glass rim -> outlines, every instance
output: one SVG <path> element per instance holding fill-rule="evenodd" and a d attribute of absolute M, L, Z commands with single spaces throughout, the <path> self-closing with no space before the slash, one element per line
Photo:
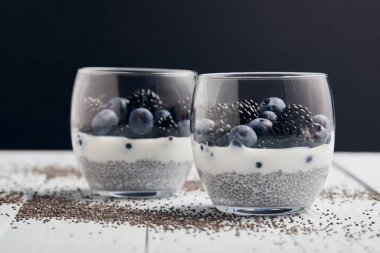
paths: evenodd
<path fill-rule="evenodd" d="M 90 74 L 99 75 L 115 75 L 138 76 L 197 76 L 197 72 L 191 70 L 179 69 L 175 69 L 153 68 L 127 67 L 84 67 L 78 69 L 78 73 Z"/>
<path fill-rule="evenodd" d="M 260 80 L 278 80 L 306 78 L 325 77 L 329 76 L 325 73 L 313 72 L 222 72 L 220 73 L 208 73 L 199 75 L 197 79 L 237 79 Z"/>

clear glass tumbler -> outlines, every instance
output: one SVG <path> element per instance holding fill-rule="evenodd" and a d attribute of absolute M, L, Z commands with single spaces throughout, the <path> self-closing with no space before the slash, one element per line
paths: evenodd
<path fill-rule="evenodd" d="M 326 74 L 318 73 L 220 73 L 199 75 L 195 90 L 191 117 L 192 147 L 195 165 L 206 190 L 217 209 L 224 212 L 245 215 L 274 215 L 301 212 L 311 205 L 322 189 L 332 161 L 334 148 L 334 111 L 332 97 Z"/>
<path fill-rule="evenodd" d="M 72 141 L 74 152 L 90 188 L 104 195 L 120 197 L 160 197 L 172 195 L 182 186 L 193 164 L 190 140 L 190 119 L 191 99 L 195 84 L 196 72 L 187 70 L 152 69 L 130 68 L 83 68 L 78 70 L 72 97 L 71 125 Z"/>

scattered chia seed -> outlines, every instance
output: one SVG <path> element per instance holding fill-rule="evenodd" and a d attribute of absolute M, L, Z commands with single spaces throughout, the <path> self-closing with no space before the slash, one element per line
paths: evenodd
<path fill-rule="evenodd" d="M 312 205 L 312 215 L 305 214 L 274 217 L 245 217 L 230 215 L 218 211 L 205 200 L 201 181 L 187 181 L 180 192 L 178 198 L 188 199 L 188 202 L 179 202 L 175 197 L 152 200 L 117 200 L 110 198 L 104 198 L 89 192 L 87 188 L 61 187 L 37 193 L 35 189 L 19 189 L 19 191 L 8 191 L 7 185 L 0 184 L 0 206 L 17 204 L 13 209 L 18 213 L 10 225 L 12 229 L 22 229 L 19 223 L 29 224 L 32 219 L 47 223 L 53 220 L 63 220 L 74 223 L 83 223 L 94 222 L 106 227 L 118 228 L 127 224 L 138 227 L 147 227 L 153 232 L 165 231 L 170 233 L 179 230 L 184 230 L 195 237 L 201 234 L 216 239 L 221 231 L 233 231 L 236 236 L 245 233 L 253 237 L 262 238 L 266 236 L 276 236 L 282 240 L 275 242 L 279 247 L 284 243 L 282 239 L 288 235 L 310 235 L 310 241 L 316 236 L 323 238 L 333 237 L 338 233 L 342 233 L 347 241 L 356 242 L 366 239 L 378 240 L 380 236 L 380 227 L 378 223 L 380 199 L 380 194 L 367 191 L 354 190 L 340 186 L 333 187 L 323 190 L 317 202 Z M 356 210 L 357 216 L 350 216 L 332 207 L 337 207 L 354 201 L 372 201 L 367 206 L 362 208 L 358 205 Z M 56 166 L 49 166 L 44 169 L 42 168 L 36 171 L 44 171 L 48 168 L 53 168 L 49 175 L 58 171 L 57 177 L 64 177 L 68 176 L 60 171 L 67 169 Z M 0 211 L 0 215 L 10 217 L 11 215 Z M 71 177 L 70 180 L 78 180 L 78 177 Z M 52 230 L 60 230 L 56 225 Z M 98 234 L 98 229 L 91 234 Z M 26 174 L 26 176 L 33 176 L 33 174 Z"/>

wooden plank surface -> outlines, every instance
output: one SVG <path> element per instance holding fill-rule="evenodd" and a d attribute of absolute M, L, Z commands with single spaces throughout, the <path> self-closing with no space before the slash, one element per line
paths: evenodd
<path fill-rule="evenodd" d="M 53 177 L 36 168 L 70 168 L 75 166 L 75 160 L 71 152 L 6 152 L 2 151 L 0 156 L 0 197 L 11 191 L 24 191 L 21 203 L 12 204 L 0 202 L 0 252 L 105 252 L 281 252 L 380 252 L 380 199 L 378 195 L 374 195 L 356 180 L 340 169 L 332 168 L 326 183 L 325 191 L 308 211 L 300 215 L 272 218 L 244 218 L 232 216 L 224 217 L 214 209 L 206 194 L 195 181 L 197 177 L 194 170 L 190 178 L 192 180 L 176 197 L 153 200 L 140 201 L 122 200 L 119 204 L 146 211 L 143 216 L 151 222 L 146 224 L 137 218 L 132 223 L 138 221 L 140 225 L 126 223 L 105 225 L 92 221 L 88 222 L 82 221 L 50 219 L 47 223 L 42 220 L 28 219 L 18 222 L 13 221 L 21 208 L 31 201 L 35 193 L 56 200 L 55 193 L 65 190 L 64 197 L 74 201 L 82 201 L 82 196 L 91 194 L 84 179 L 72 173 Z M 371 164 L 380 164 L 379 154 L 338 154 L 334 156 L 339 166 L 350 171 L 359 165 L 363 168 L 377 168 Z M 372 178 L 380 178 L 378 171 L 372 169 L 370 180 L 364 177 L 360 179 L 373 186 Z M 92 196 L 91 203 L 109 203 L 110 199 Z M 198 213 L 210 214 L 207 219 L 199 220 Z M 169 227 L 168 223 L 177 227 Z M 371 165 L 365 165 L 369 160 Z"/>
<path fill-rule="evenodd" d="M 376 191 L 380 194 L 380 153 L 339 153 L 335 158 L 336 165 L 343 168 L 343 171 L 348 172 L 348 174 L 358 179 L 366 185 L 371 189 Z"/>

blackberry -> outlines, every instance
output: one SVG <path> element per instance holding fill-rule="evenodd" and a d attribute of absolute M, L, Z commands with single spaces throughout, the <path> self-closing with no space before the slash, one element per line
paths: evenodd
<path fill-rule="evenodd" d="M 244 100 L 242 101 L 234 103 L 238 110 L 240 118 L 240 124 L 244 125 L 255 119 L 259 117 L 259 107 L 257 103 L 252 100 Z"/>
<path fill-rule="evenodd" d="M 259 113 L 258 104 L 251 100 L 246 100 L 242 101 L 238 101 L 233 104 L 219 103 L 214 106 L 208 110 L 208 117 L 216 121 L 221 120 L 229 124 L 233 127 L 241 124 L 244 125 L 251 121 L 251 120 L 255 119 L 259 117 Z"/>
<path fill-rule="evenodd" d="M 292 104 L 285 107 L 281 113 L 279 113 L 277 118 L 273 125 L 273 130 L 275 135 L 279 138 L 284 140 L 288 140 L 290 146 L 301 146 L 307 144 L 311 139 L 311 132 L 313 128 L 313 123 L 311 113 L 309 109 L 301 105 Z"/>
<path fill-rule="evenodd" d="M 178 135 L 178 126 L 174 120 L 172 116 L 170 116 L 163 118 L 164 117 L 159 118 L 155 123 L 157 130 L 157 136 L 159 137 L 174 136 Z"/>
<path fill-rule="evenodd" d="M 159 95 L 149 89 L 142 89 L 136 91 L 128 98 L 129 102 L 128 107 L 128 111 L 130 112 L 135 109 L 141 107 L 148 109 L 149 111 L 153 113 L 162 106 L 162 102 L 159 96 Z"/>
<path fill-rule="evenodd" d="M 214 146 L 225 147 L 229 145 L 229 137 L 230 131 L 232 127 L 227 122 L 226 124 L 223 120 L 219 120 L 218 122 L 217 120 L 208 133 L 208 137 L 209 143 L 210 146 Z"/>

